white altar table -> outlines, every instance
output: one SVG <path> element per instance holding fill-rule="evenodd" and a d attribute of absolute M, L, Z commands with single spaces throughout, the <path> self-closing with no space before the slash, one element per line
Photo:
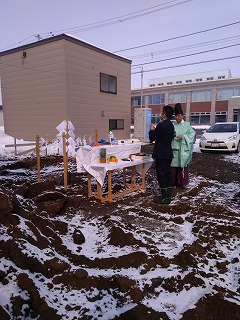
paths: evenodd
<path fill-rule="evenodd" d="M 136 159 L 129 161 L 124 161 L 120 159 L 128 158 L 133 154 L 139 153 L 141 149 L 141 143 L 131 143 L 133 144 L 108 145 L 93 147 L 87 146 L 81 147 L 76 156 L 77 166 L 77 172 L 88 172 L 88 196 L 94 196 L 102 201 L 107 201 L 111 202 L 114 198 L 118 197 L 124 194 L 132 192 L 139 189 L 145 189 L 145 174 L 150 167 L 153 161 L 151 156 L 140 159 Z M 126 190 L 113 194 L 112 189 L 112 172 L 117 169 L 123 173 L 123 183 L 126 187 Z M 100 163 L 100 150 L 102 147 L 106 148 L 106 157 L 115 156 L 118 158 L 118 162 Z M 103 191 L 102 189 L 106 176 L 108 180 L 108 193 L 107 197 L 103 197 Z M 94 177 L 97 181 L 97 192 L 95 195 L 92 191 L 92 180 Z M 131 169 L 131 183 L 126 183 L 126 170 Z M 139 186 L 136 182 L 136 173 L 141 173 L 141 183 Z"/>

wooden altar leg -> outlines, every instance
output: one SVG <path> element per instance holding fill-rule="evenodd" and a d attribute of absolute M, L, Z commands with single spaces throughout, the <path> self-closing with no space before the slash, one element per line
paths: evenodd
<path fill-rule="evenodd" d="M 91 197 L 92 195 L 92 191 L 91 182 L 92 178 L 89 172 L 88 175 L 88 197 Z"/>
<path fill-rule="evenodd" d="M 98 181 L 97 183 L 97 197 L 98 199 L 102 199 L 102 188 L 100 184 L 99 183 Z"/>
<path fill-rule="evenodd" d="M 126 168 L 123 168 L 123 184 L 126 185 Z"/>
<path fill-rule="evenodd" d="M 108 171 L 108 200 L 111 202 L 113 198 L 112 197 L 112 178 L 111 171 L 112 170 Z"/>
<path fill-rule="evenodd" d="M 142 166 L 142 184 L 141 185 L 144 190 L 146 188 L 145 179 L 145 163 L 143 163 Z"/>
<path fill-rule="evenodd" d="M 134 186 L 136 186 L 136 167 L 135 164 L 132 168 L 131 179 L 131 184 Z"/>

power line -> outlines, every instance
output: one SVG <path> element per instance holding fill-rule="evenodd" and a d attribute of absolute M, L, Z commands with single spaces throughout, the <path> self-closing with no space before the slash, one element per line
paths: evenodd
<path fill-rule="evenodd" d="M 183 64 L 178 65 L 170 66 L 159 68 L 154 69 L 144 70 L 133 72 L 131 72 L 132 76 L 134 74 L 144 73 L 162 70 L 167 69 L 182 67 L 186 66 L 199 64 L 206 63 L 214 62 L 219 61 L 232 59 L 239 58 L 240 56 L 240 55 L 238 55 L 236 56 L 227 57 L 221 58 L 201 61 Z M 7 63 L 0 62 L 1 65 L 4 65 L 17 68 L 31 70 L 36 72 L 49 74 L 54 74 L 58 76 L 61 75 L 62 77 L 63 73 L 58 72 L 46 70 L 41 70 L 24 66 L 15 65 Z M 84 77 L 94 77 L 94 76 L 87 74 L 80 74 L 82 75 L 76 74 L 67 74 L 67 76 L 79 78 Z"/>
<path fill-rule="evenodd" d="M 177 1 L 179 0 L 172 0 L 165 3 L 151 7 L 137 11 L 124 15 L 109 19 L 104 20 L 97 22 L 84 25 L 70 28 L 57 30 L 53 31 L 53 33 L 63 32 L 67 32 L 69 31 L 73 33 L 77 33 L 87 31 L 94 29 L 112 25 L 113 24 L 121 23 L 124 22 L 157 12 L 163 10 L 183 4 L 194 0 L 184 0 L 178 3 L 172 3 Z"/>
<path fill-rule="evenodd" d="M 194 44 L 178 47 L 168 49 L 160 50 L 162 51 L 149 52 L 147 53 L 134 56 L 128 56 L 127 58 L 131 60 L 135 60 L 143 58 L 150 56 L 152 59 L 154 55 L 168 54 L 173 52 L 185 50 L 192 49 L 200 47 L 213 45 L 216 43 L 220 43 L 231 42 L 234 40 L 238 40 L 240 36 L 240 35 L 238 35 L 234 36 L 225 38 L 218 39 L 205 42 Z"/>
<path fill-rule="evenodd" d="M 222 58 L 209 60 L 208 60 L 196 62 L 184 64 L 172 66 L 165 67 L 153 69 L 141 71 L 132 72 L 131 74 L 138 74 L 144 72 L 144 73 L 149 72 L 157 71 L 167 69 L 182 67 L 186 66 L 199 64 L 206 63 L 214 62 L 219 61 L 232 59 L 239 58 L 240 56 L 240 55 L 236 56 Z"/>
<path fill-rule="evenodd" d="M 139 48 L 145 47 L 156 44 L 178 39 L 191 36 L 194 35 L 203 33 L 219 29 L 227 27 L 238 24 L 240 23 L 240 21 L 236 21 L 238 22 L 235 22 L 228 24 L 212 28 L 187 34 L 174 37 L 158 41 L 142 45 L 133 47 L 120 50 L 119 50 L 112 53 L 117 53 L 125 51 L 127 51 Z"/>
<path fill-rule="evenodd" d="M 240 44 L 234 44 L 232 45 L 231 45 L 219 48 L 212 49 L 199 52 L 190 54 L 188 54 L 180 56 L 169 58 L 164 59 L 155 61 L 148 62 L 140 64 L 134 65 L 132 65 L 132 67 L 136 67 L 145 65 L 155 63 L 167 61 L 181 58 L 197 55 L 210 52 L 216 51 L 232 47 L 240 45 Z"/>
<path fill-rule="evenodd" d="M 87 31 L 104 27 L 119 23 L 121 23 L 141 17 L 147 15 L 163 10 L 176 6 L 195 0 L 185 0 L 175 4 L 173 3 L 180 0 L 172 0 L 162 4 L 154 6 L 144 9 L 137 11 L 124 15 L 92 23 L 87 24 L 80 26 L 63 29 L 55 30 L 51 32 L 43 33 L 39 33 L 39 37 L 40 36 L 46 35 L 53 36 L 53 34 L 57 34 L 64 33 L 69 31 L 73 34 L 81 32 Z M 11 47 L 35 36 L 35 34 L 24 39 L 5 48 L 1 49 L 2 51 Z"/>
<path fill-rule="evenodd" d="M 19 44 L 22 43 L 22 42 L 27 40 L 35 36 L 34 35 L 30 36 L 20 41 L 8 46 L 9 47 L 6 47 L 0 50 L 2 51 L 7 49 L 11 47 Z"/>

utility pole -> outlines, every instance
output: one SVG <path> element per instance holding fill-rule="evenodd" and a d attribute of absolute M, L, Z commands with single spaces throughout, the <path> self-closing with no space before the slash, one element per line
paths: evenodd
<path fill-rule="evenodd" d="M 143 106 L 143 65 L 141 68 L 141 109 Z"/>
<path fill-rule="evenodd" d="M 34 35 L 37 39 L 39 41 L 43 40 L 42 39 L 40 35 L 38 34 L 36 35 Z"/>

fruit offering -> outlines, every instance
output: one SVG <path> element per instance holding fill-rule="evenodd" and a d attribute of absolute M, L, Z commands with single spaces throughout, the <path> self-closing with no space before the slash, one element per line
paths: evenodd
<path fill-rule="evenodd" d="M 118 160 L 116 156 L 111 156 L 108 158 L 108 162 L 118 162 Z"/>
<path fill-rule="evenodd" d="M 106 148 L 101 148 L 100 151 L 100 163 L 106 163 Z"/>

